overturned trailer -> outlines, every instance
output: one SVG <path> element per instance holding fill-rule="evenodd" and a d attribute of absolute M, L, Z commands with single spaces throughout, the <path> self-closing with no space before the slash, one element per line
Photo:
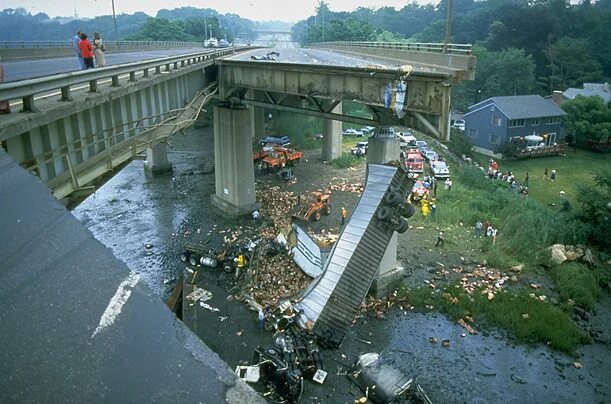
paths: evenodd
<path fill-rule="evenodd" d="M 301 327 L 309 329 L 317 336 L 320 343 L 330 348 L 339 347 L 358 312 L 372 284 L 378 268 L 392 236 L 395 231 L 402 233 L 409 229 L 406 219 L 414 214 L 414 207 L 405 201 L 413 185 L 413 180 L 407 171 L 399 165 L 379 165 L 369 164 L 367 171 L 367 177 L 363 193 L 327 259 L 323 263 L 322 274 L 305 290 L 295 307 L 299 313 L 297 321 Z"/>

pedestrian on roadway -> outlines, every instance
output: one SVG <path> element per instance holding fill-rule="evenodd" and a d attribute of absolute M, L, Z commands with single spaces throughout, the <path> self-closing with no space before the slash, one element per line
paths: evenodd
<path fill-rule="evenodd" d="M 93 35 L 94 38 L 92 43 L 94 56 L 95 58 L 95 63 L 97 67 L 106 67 L 105 52 L 105 46 L 98 32 L 94 32 Z"/>
<path fill-rule="evenodd" d="M 85 33 L 81 33 L 81 39 L 79 43 L 79 47 L 81 55 L 84 61 L 85 69 L 94 68 L 92 46 L 88 39 L 88 37 Z"/>
<path fill-rule="evenodd" d="M 441 229 L 441 232 L 440 230 L 437 237 L 437 241 L 435 245 L 436 247 L 440 245 L 443 246 L 445 241 L 444 238 L 444 233 Z"/>
<path fill-rule="evenodd" d="M 347 216 L 347 211 L 344 206 L 343 208 L 342 206 L 341 211 L 341 221 L 342 227 L 345 223 L 345 220 Z"/>
<path fill-rule="evenodd" d="M 77 31 L 76 35 L 73 38 L 73 44 L 79 65 L 79 70 L 85 70 L 86 66 L 83 58 L 81 54 L 80 46 L 79 46 L 81 39 L 81 31 Z"/>

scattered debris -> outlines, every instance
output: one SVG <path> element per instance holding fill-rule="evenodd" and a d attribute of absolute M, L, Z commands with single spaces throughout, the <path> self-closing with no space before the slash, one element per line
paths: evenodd
<path fill-rule="evenodd" d="M 466 323 L 467 322 L 463 319 L 460 319 L 456 322 L 464 328 L 472 335 L 476 335 L 477 333 L 477 332 L 473 327 Z"/>
<path fill-rule="evenodd" d="M 237 366 L 235 372 L 238 377 L 243 380 L 250 383 L 257 383 L 260 378 L 260 371 L 259 366 Z"/>
<path fill-rule="evenodd" d="M 525 379 L 521 378 L 521 377 L 514 374 L 511 375 L 511 380 L 512 380 L 517 383 L 521 384 L 525 384 L 527 383 Z"/>
<path fill-rule="evenodd" d="M 573 364 L 576 369 L 580 369 L 582 368 L 582 364 L 579 362 L 574 362 Z"/>
<path fill-rule="evenodd" d="M 449 339 L 446 339 L 442 340 L 442 346 L 447 348 L 448 347 L 450 346 L 450 341 Z"/>
<path fill-rule="evenodd" d="M 201 299 L 203 303 L 204 302 L 211 299 L 212 297 L 212 293 L 206 290 L 199 288 L 196 287 L 186 298 L 191 301 L 195 302 Z"/>

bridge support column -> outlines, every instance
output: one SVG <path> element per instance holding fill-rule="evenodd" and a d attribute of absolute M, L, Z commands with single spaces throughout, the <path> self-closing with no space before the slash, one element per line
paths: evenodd
<path fill-rule="evenodd" d="M 265 123 L 264 108 L 257 106 L 251 106 L 253 117 L 254 128 L 253 133 L 253 137 L 259 138 L 265 136 Z M 258 101 L 264 101 L 263 92 L 252 90 L 248 90 L 253 93 L 248 97 Z"/>
<path fill-rule="evenodd" d="M 158 174 L 172 171 L 172 164 L 168 161 L 167 154 L 167 147 L 166 143 L 159 143 L 146 150 L 146 159 L 144 164 L 145 172 L 149 175 L 154 175 Z"/>
<path fill-rule="evenodd" d="M 328 119 L 325 119 L 323 123 L 322 155 L 322 159 L 326 161 L 330 161 L 339 157 L 341 157 L 342 151 L 342 122 Z M 331 111 L 335 113 L 342 113 L 342 104 L 341 102 Z"/>
<path fill-rule="evenodd" d="M 396 231 L 391 238 L 385 253 L 381 261 L 373 283 L 370 290 L 371 294 L 377 297 L 384 297 L 399 287 L 402 281 L 404 270 L 402 266 L 397 260 L 397 242 L 398 236 Z M 400 149 L 400 143 L 399 139 L 392 137 L 384 138 L 373 138 L 369 139 L 367 154 L 367 162 L 370 164 L 383 164 L 399 159 Z"/>
<path fill-rule="evenodd" d="M 214 111 L 215 186 L 216 184 L 216 191 L 212 198 L 212 204 L 226 214 L 233 216 L 248 214 L 257 208 L 254 178 L 254 168 L 252 156 L 252 139 L 254 127 L 252 112 L 246 108 L 232 108 L 220 106 L 215 106 Z"/>

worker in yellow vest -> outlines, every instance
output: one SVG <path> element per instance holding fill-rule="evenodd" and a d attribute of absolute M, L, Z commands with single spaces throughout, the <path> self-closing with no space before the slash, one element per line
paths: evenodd
<path fill-rule="evenodd" d="M 426 217 L 428 216 L 429 212 L 429 207 L 428 202 L 426 198 L 422 198 L 420 202 L 421 204 L 421 211 L 423 216 Z"/>

